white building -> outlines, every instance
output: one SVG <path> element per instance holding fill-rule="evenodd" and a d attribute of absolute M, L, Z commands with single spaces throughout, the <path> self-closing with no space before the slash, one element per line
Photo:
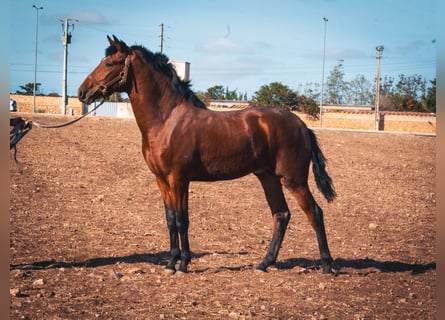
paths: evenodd
<path fill-rule="evenodd" d="M 181 80 L 185 81 L 189 81 L 190 79 L 190 63 L 185 61 L 170 61 L 173 65 L 175 68 L 177 73 Z"/>

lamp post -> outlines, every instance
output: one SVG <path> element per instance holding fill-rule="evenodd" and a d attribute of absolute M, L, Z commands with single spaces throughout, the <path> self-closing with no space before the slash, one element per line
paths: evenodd
<path fill-rule="evenodd" d="M 380 45 L 376 47 L 377 53 L 376 59 L 378 60 L 378 66 L 376 82 L 376 88 L 375 109 L 375 129 L 377 132 L 380 128 L 380 114 L 379 110 L 380 92 L 380 62 L 381 60 L 384 47 L 383 45 Z"/>
<path fill-rule="evenodd" d="M 325 60 L 326 36 L 326 22 L 329 20 L 325 17 L 323 17 L 324 23 L 324 37 L 323 56 L 322 75 L 321 89 L 320 108 L 320 129 L 322 126 L 323 106 L 323 97 L 324 79 Z"/>
<path fill-rule="evenodd" d="M 62 114 L 66 116 L 66 107 L 68 103 L 67 86 L 67 74 L 68 52 L 68 46 L 71 42 L 72 35 L 68 31 L 70 26 L 74 29 L 74 23 L 79 21 L 76 19 L 72 19 L 66 18 L 63 20 L 61 20 L 63 27 L 64 33 L 61 39 L 63 44 L 64 50 L 63 68 L 62 89 Z"/>
<path fill-rule="evenodd" d="M 35 114 L 36 110 L 36 84 L 37 66 L 37 62 L 38 42 L 38 24 L 39 10 L 41 10 L 44 8 L 42 7 L 38 7 L 35 5 L 32 7 L 36 9 L 36 24 L 35 43 L 35 52 L 34 71 L 34 76 L 33 95 L 33 111 Z"/>

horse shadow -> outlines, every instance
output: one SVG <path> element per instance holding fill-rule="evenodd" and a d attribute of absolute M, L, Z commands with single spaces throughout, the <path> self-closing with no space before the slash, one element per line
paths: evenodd
<path fill-rule="evenodd" d="M 421 274 L 431 270 L 436 270 L 436 262 L 434 262 L 423 264 L 412 264 L 399 261 L 380 261 L 366 257 L 362 259 L 348 259 L 338 258 L 333 261 L 333 268 L 337 270 L 338 274 L 345 274 L 349 273 L 344 269 L 351 269 L 360 270 L 359 274 L 364 274 L 364 275 L 378 271 L 385 273 L 412 272 L 410 274 Z M 313 260 L 302 258 L 292 258 L 281 262 L 277 262 L 276 265 L 277 269 L 292 269 L 299 267 L 305 270 L 319 269 L 321 264 L 321 260 Z"/>
<path fill-rule="evenodd" d="M 134 254 L 118 257 L 101 257 L 88 259 L 84 261 L 64 262 L 53 260 L 39 261 L 30 263 L 14 264 L 10 264 L 10 270 L 35 270 L 65 268 L 94 268 L 122 263 L 130 264 L 141 263 L 146 263 L 161 266 L 166 266 L 171 254 L 165 250 L 157 253 L 139 254 Z M 421 264 L 412 264 L 399 261 L 380 261 L 366 257 L 362 259 L 348 259 L 338 258 L 333 261 L 333 268 L 337 270 L 337 274 L 348 274 L 347 269 L 353 269 L 358 270 L 364 274 L 376 272 L 376 270 L 386 273 L 411 272 L 411 274 L 421 274 L 431 270 L 436 270 L 436 262 Z M 309 271 L 319 269 L 321 264 L 320 260 L 315 260 L 303 258 L 291 258 L 286 260 L 277 262 L 274 267 L 279 270 L 286 270 L 298 268 Z M 252 264 L 227 267 L 223 266 L 216 268 L 215 273 L 226 270 L 229 271 L 240 271 L 253 268 Z M 212 255 L 216 252 L 202 252 L 198 253 L 192 253 L 192 261 L 208 255 Z M 223 251 L 215 253 L 223 255 L 245 255 L 249 252 L 230 252 Z M 192 271 L 192 273 L 203 273 L 214 268 L 205 268 Z"/>
<path fill-rule="evenodd" d="M 18 264 L 10 264 L 10 270 L 18 269 L 21 270 L 31 270 L 52 269 L 63 268 L 67 269 L 72 268 L 94 268 L 122 263 L 132 264 L 139 263 L 147 263 L 155 265 L 166 265 L 170 256 L 169 252 L 165 251 L 151 254 L 134 254 L 118 257 L 101 257 L 88 259 L 84 261 L 70 262 L 62 262 L 54 260 L 39 261 L 30 263 Z M 191 256 L 197 258 L 204 256 L 200 254 Z"/>

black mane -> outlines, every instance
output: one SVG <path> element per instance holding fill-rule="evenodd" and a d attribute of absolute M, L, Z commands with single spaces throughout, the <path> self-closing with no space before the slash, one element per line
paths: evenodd
<path fill-rule="evenodd" d="M 206 105 L 202 102 L 190 88 L 191 84 L 190 81 L 184 81 L 179 78 L 173 64 L 169 62 L 169 58 L 165 55 L 161 53 L 154 53 L 142 46 L 138 45 L 131 47 L 129 51 L 132 50 L 137 50 L 141 52 L 144 59 L 154 67 L 154 69 L 162 73 L 168 77 L 172 82 L 172 86 L 178 94 L 179 94 L 196 107 L 206 109 Z M 111 46 L 106 49 L 105 53 L 106 57 L 112 55 L 118 51 L 115 46 Z"/>

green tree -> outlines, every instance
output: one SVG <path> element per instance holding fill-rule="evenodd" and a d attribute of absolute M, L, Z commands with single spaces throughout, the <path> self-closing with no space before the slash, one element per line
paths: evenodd
<path fill-rule="evenodd" d="M 237 100 L 238 96 L 237 91 L 237 89 L 233 90 L 229 90 L 229 89 L 227 86 L 226 89 L 225 94 L 223 99 L 226 100 Z"/>
<path fill-rule="evenodd" d="M 373 87 L 370 81 L 366 79 L 364 75 L 358 75 L 351 81 L 350 81 L 347 87 L 349 90 L 346 91 L 344 95 L 345 97 L 345 103 L 349 104 L 364 105 L 368 105 L 372 103 L 375 95 L 373 91 Z"/>
<path fill-rule="evenodd" d="M 318 101 L 320 97 L 320 83 L 308 82 L 307 81 L 304 85 L 299 83 L 298 88 L 299 86 L 298 94 L 301 95 L 311 98 L 316 101 Z"/>
<path fill-rule="evenodd" d="M 426 94 L 426 80 L 422 76 L 415 74 L 416 75 L 407 76 L 403 74 L 399 74 L 399 79 L 395 86 L 398 93 L 402 96 L 407 96 L 411 97 L 419 102 Z"/>
<path fill-rule="evenodd" d="M 252 98 L 252 104 L 256 106 L 268 106 L 286 108 L 291 108 L 297 105 L 297 101 L 298 95 L 288 87 L 279 82 L 273 82 L 268 85 L 261 86 L 259 90 L 255 92 Z"/>
<path fill-rule="evenodd" d="M 395 94 L 394 77 L 386 76 L 381 80 L 380 87 L 380 110 L 384 111 L 382 110 L 394 111 L 396 110 L 395 106 L 397 105 L 397 99 Z M 373 98 L 374 99 L 375 98 L 375 94 L 374 93 Z"/>
<path fill-rule="evenodd" d="M 392 105 L 395 107 L 395 110 L 400 111 L 423 112 L 428 111 L 427 102 L 426 103 L 427 89 L 426 81 L 421 75 L 415 75 L 407 76 L 403 74 L 400 74 L 397 83 L 395 83 L 389 93 L 387 93 L 387 97 Z"/>
<path fill-rule="evenodd" d="M 436 79 L 435 79 L 431 81 L 430 80 L 431 85 L 432 86 L 428 88 L 424 103 L 425 103 L 425 108 L 427 112 L 436 112 Z"/>
<path fill-rule="evenodd" d="M 16 92 L 17 94 L 28 95 L 33 95 L 34 91 L 34 83 L 28 83 L 22 86 L 21 84 L 20 88 L 24 91 L 17 90 Z M 38 94 L 41 83 L 36 83 L 36 94 Z"/>
<path fill-rule="evenodd" d="M 218 100 L 224 100 L 225 98 L 225 92 L 226 94 L 224 87 L 221 85 L 216 85 L 212 87 L 207 89 L 207 94 L 209 98 L 209 99 Z"/>
<path fill-rule="evenodd" d="M 344 74 L 343 65 L 344 64 L 340 63 L 334 67 L 331 71 L 327 78 L 326 89 L 326 103 L 333 104 L 340 104 L 344 103 L 344 92 L 348 90 L 348 84 L 344 80 Z"/>
<path fill-rule="evenodd" d="M 297 104 L 298 106 L 297 108 L 301 111 L 311 116 L 316 119 L 318 119 L 319 113 L 319 107 L 317 102 L 311 97 L 307 97 L 303 95 L 298 96 L 298 100 Z"/>
<path fill-rule="evenodd" d="M 231 90 L 227 87 L 225 88 L 221 85 L 215 85 L 215 86 L 208 88 L 206 92 L 198 91 L 196 94 L 200 100 L 202 100 L 205 104 L 209 104 L 210 100 L 234 100 L 238 99 L 238 94 L 236 88 L 235 90 Z"/>

